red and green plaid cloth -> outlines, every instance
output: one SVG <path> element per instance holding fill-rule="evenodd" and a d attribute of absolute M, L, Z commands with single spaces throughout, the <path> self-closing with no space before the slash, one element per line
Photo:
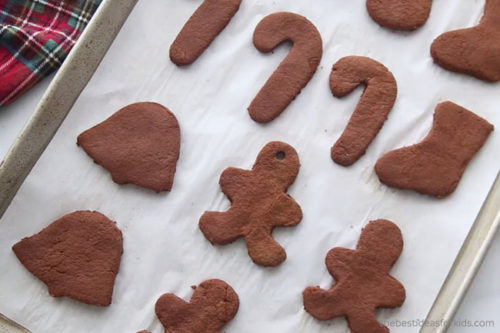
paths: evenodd
<path fill-rule="evenodd" d="M 7 104 L 12 101 L 60 66 L 96 10 L 101 0 L 0 0 L 0 106 Z"/>

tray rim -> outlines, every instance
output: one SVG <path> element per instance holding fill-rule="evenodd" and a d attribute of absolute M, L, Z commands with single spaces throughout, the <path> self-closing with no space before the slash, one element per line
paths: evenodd
<path fill-rule="evenodd" d="M 495 180 L 457 256 L 425 320 L 425 325 L 421 328 L 420 333 L 444 333 L 451 327 L 456 313 L 471 284 L 479 270 L 493 241 L 494 237 L 500 226 L 500 172 L 498 172 Z M 431 327 L 436 323 L 440 324 L 436 327 Z"/>

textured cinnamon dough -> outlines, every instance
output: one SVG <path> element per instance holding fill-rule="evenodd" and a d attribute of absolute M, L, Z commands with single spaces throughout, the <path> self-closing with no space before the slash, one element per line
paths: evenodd
<path fill-rule="evenodd" d="M 205 0 L 189 19 L 181 30 L 170 48 L 170 57 L 171 61 L 178 65 L 187 65 L 193 63 L 209 46 L 217 36 L 227 25 L 238 10 L 242 0 Z"/>
<path fill-rule="evenodd" d="M 277 46 L 286 41 L 291 41 L 293 45 L 288 55 L 280 64 L 253 100 L 248 108 L 250 116 L 254 121 L 261 123 L 269 122 L 279 116 L 308 83 L 316 71 L 322 56 L 322 42 L 320 34 L 314 25 L 304 17 L 293 13 L 285 12 L 279 12 L 267 16 L 258 24 L 254 32 L 253 41 L 256 48 L 260 51 L 266 53 L 273 51 Z"/>
<path fill-rule="evenodd" d="M 483 145 L 493 129 L 493 125 L 470 111 L 451 102 L 443 102 L 436 107 L 432 129 L 422 142 L 415 145 L 398 149 L 390 152 L 381 157 L 375 166 L 375 170 L 381 182 L 392 187 L 414 190 L 418 192 L 438 197 L 444 197 L 452 193 L 456 188 L 470 160 Z"/>
<path fill-rule="evenodd" d="M 294 182 L 300 167 L 298 156 L 294 148 L 284 142 L 270 142 L 261 150 L 251 171 L 234 168 L 227 168 L 222 174 L 220 180 L 221 189 L 228 197 L 232 204 L 229 210 L 225 212 L 205 212 L 200 219 L 199 226 L 204 235 L 211 243 L 224 245 L 232 242 L 240 237 L 244 237 L 247 245 L 249 255 L 256 264 L 267 266 L 277 266 L 286 259 L 286 252 L 271 236 L 273 228 L 279 226 L 294 226 L 302 220 L 302 212 L 300 207 L 291 196 L 286 194 L 287 188 Z"/>
<path fill-rule="evenodd" d="M 93 160 L 111 173 L 113 181 L 119 184 L 134 184 L 157 191 L 169 191 L 172 186 L 180 148 L 180 129 L 176 118 L 168 109 L 157 103 L 143 102 L 129 105 L 121 109 L 105 121 L 84 132 L 78 136 L 77 142 Z"/>
<path fill-rule="evenodd" d="M 480 23 L 475 27 L 447 32 L 435 39 L 431 47 L 431 53 L 435 63 L 448 70 L 473 76 L 486 81 L 500 81 L 500 0 L 486 0 L 485 11 Z"/>
<path fill-rule="evenodd" d="M 189 303 L 171 293 L 162 295 L 156 303 L 155 310 L 157 316 L 162 324 L 165 328 L 165 333 L 220 333 L 223 326 L 235 317 L 239 307 L 238 296 L 231 286 L 221 280 L 213 279 L 202 282 L 198 287 L 194 287 L 194 292 Z"/>
<path fill-rule="evenodd" d="M 344 248 L 335 248 L 329 251 L 325 261 L 328 271 L 334 278 L 336 282 L 329 290 L 324 290 L 319 287 L 307 287 L 303 293 L 303 298 L 305 310 L 314 317 L 320 320 L 328 320 L 345 315 L 352 333 L 388 333 L 389 329 L 377 321 L 374 313 L 377 308 L 392 308 L 401 306 L 405 299 L 405 290 L 402 284 L 392 277 L 388 272 L 400 256 L 403 246 L 402 236 L 398 227 L 393 223 L 387 220 L 376 220 L 370 222 L 362 231 L 356 250 L 352 250 Z"/>
<path fill-rule="evenodd" d="M 365 153 L 367 148 L 378 133 L 386 120 L 389 113 L 392 109 L 396 99 L 397 91 L 397 84 L 391 72 L 380 63 L 368 57 L 350 56 L 340 59 L 333 67 L 330 78 L 330 87 L 333 94 L 337 97 L 343 97 L 349 94 L 360 84 L 365 84 L 366 87 L 346 128 L 331 150 L 331 157 L 336 163 L 346 166 L 352 165 Z"/>
<path fill-rule="evenodd" d="M 391 29 L 411 31 L 417 29 L 425 24 L 430 14 L 432 4 L 432 0 L 367 0 L 366 4 L 369 15 L 380 25 Z"/>
<path fill-rule="evenodd" d="M 50 296 L 58 297 L 66 296 L 87 304 L 102 306 L 107 306 L 111 303 L 115 277 L 119 269 L 121 256 L 123 251 L 121 231 L 117 228 L 115 223 L 99 212 L 91 211 L 77 211 L 60 218 L 35 235 L 23 239 L 13 246 L 13 251 L 24 266 L 34 275 L 47 285 Z"/>

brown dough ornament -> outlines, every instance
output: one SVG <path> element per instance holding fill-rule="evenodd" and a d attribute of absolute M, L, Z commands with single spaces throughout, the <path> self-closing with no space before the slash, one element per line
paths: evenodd
<path fill-rule="evenodd" d="M 493 125 L 470 111 L 451 102 L 443 102 L 436 107 L 432 129 L 422 142 L 411 146 L 398 149 L 390 152 L 381 157 L 376 163 L 375 170 L 381 182 L 392 187 L 414 190 L 418 192 L 438 197 L 444 197 L 452 193 L 456 188 L 470 160 L 483 145 L 493 129 Z"/>
<path fill-rule="evenodd" d="M 157 103 L 142 102 L 129 105 L 123 108 L 106 120 L 79 135 L 76 143 L 83 148 L 87 154 L 93 158 L 96 163 L 102 166 L 111 173 L 113 181 L 119 184 L 133 184 L 156 191 L 169 191 L 172 186 L 180 148 L 180 129 L 176 118 L 168 109 Z"/>
<path fill-rule="evenodd" d="M 273 51 L 277 46 L 286 41 L 291 41 L 293 45 L 288 55 L 280 64 L 253 100 L 248 108 L 250 116 L 254 121 L 261 123 L 267 123 L 279 116 L 308 83 L 316 71 L 322 56 L 322 42 L 320 34 L 314 25 L 304 17 L 293 13 L 285 12 L 279 12 L 267 16 L 258 24 L 254 32 L 253 41 L 256 48 L 260 51 L 266 53 Z"/>
<path fill-rule="evenodd" d="M 217 36 L 227 25 L 238 10 L 242 0 L 203 0 L 203 2 L 186 23 L 174 41 L 170 48 L 170 60 L 177 65 L 187 65 L 193 63 L 209 46 Z"/>
<path fill-rule="evenodd" d="M 333 67 L 330 78 L 330 87 L 333 94 L 337 97 L 345 97 L 361 84 L 367 85 L 361 98 L 344 131 L 331 150 L 331 156 L 334 162 L 344 166 L 349 166 L 353 164 L 362 156 L 383 125 L 396 100 L 397 90 L 397 84 L 391 72 L 380 63 L 367 57 L 351 56 L 340 59 Z"/>
<path fill-rule="evenodd" d="M 155 310 L 157 316 L 162 324 L 165 328 L 165 333 L 220 333 L 223 326 L 235 317 L 239 307 L 238 296 L 231 286 L 221 280 L 213 279 L 202 282 L 198 287 L 194 287 L 194 292 L 189 303 L 171 293 L 162 295 L 156 303 Z"/>
<path fill-rule="evenodd" d="M 366 4 L 368 12 L 372 19 L 380 25 L 391 29 L 407 31 L 415 30 L 425 24 L 430 14 L 432 4 L 432 0 L 367 0 Z"/>
<path fill-rule="evenodd" d="M 495 82 L 500 80 L 500 0 L 486 0 L 484 15 L 477 26 L 470 28 L 446 32 L 435 39 L 431 47 L 431 54 L 434 59 L 435 63 L 448 70 L 473 76 L 483 80 Z"/>
<path fill-rule="evenodd" d="M 23 239 L 13 246 L 13 251 L 24 266 L 34 275 L 47 285 L 49 294 L 54 297 L 66 296 L 86 304 L 101 306 L 107 306 L 111 303 L 115 277 L 119 269 L 121 257 L 123 251 L 121 231 L 117 228 L 115 223 L 99 212 L 91 211 L 77 211 L 60 218 L 35 235 Z"/>
<path fill-rule="evenodd" d="M 271 236 L 273 228 L 279 226 L 295 226 L 302 220 L 302 212 L 300 207 L 291 196 L 286 194 L 287 188 L 294 182 L 300 167 L 298 156 L 294 148 L 284 142 L 270 142 L 261 150 L 251 171 L 234 168 L 228 168 L 221 174 L 220 185 L 223 193 L 227 195 L 232 204 L 229 210 L 225 212 L 205 212 L 200 219 L 199 226 L 206 238 L 213 244 L 227 245 L 240 237 L 244 237 L 247 245 L 249 255 L 256 264 L 264 266 L 277 266 L 286 259 L 286 252 Z"/>
<path fill-rule="evenodd" d="M 376 220 L 370 222 L 362 231 L 356 250 L 352 250 L 344 248 L 335 248 L 329 251 L 325 261 L 328 271 L 334 278 L 336 282 L 329 290 L 324 290 L 319 287 L 307 287 L 303 293 L 304 309 L 315 318 L 321 320 L 328 320 L 345 315 L 352 333 L 388 333 L 389 329 L 377 321 L 374 313 L 377 308 L 392 308 L 401 306 L 405 299 L 405 288 L 388 273 L 399 257 L 403 247 L 402 235 L 398 227 L 393 223 L 387 220 Z"/>

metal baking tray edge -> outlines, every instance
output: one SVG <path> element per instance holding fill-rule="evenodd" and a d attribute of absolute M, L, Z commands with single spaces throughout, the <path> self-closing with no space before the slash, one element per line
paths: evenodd
<path fill-rule="evenodd" d="M 36 110 L 0 165 L 0 218 L 8 207 L 22 183 L 45 149 L 93 74 L 138 0 L 103 0 L 91 21 L 56 75 L 38 105 Z M 457 257 L 419 333 L 442 333 L 447 331 L 459 306 L 478 270 L 500 224 L 500 173 L 499 173 Z M 0 333 L 30 333 L 27 329 L 0 314 Z"/>
<path fill-rule="evenodd" d="M 454 316 L 460 305 L 467 291 L 478 271 L 482 263 L 498 229 L 500 224 L 500 173 L 498 173 L 495 181 L 475 220 L 466 238 L 430 311 L 419 333 L 442 333 L 447 331 L 453 324 Z"/>
<path fill-rule="evenodd" d="M 138 0 L 103 0 L 89 23 L 47 89 L 33 114 L 3 160 L 0 164 L 0 220 L 23 182 L 49 143 L 82 91 L 89 81 Z M 0 333 L 10 333 L 29 332 L 27 329 L 5 317 L 0 312 Z"/>

